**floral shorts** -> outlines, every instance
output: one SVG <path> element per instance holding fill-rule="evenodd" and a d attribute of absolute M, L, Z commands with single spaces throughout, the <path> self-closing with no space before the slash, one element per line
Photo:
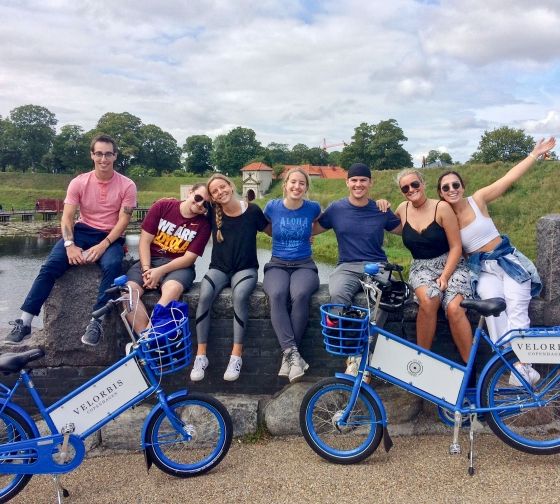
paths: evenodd
<path fill-rule="evenodd" d="M 457 295 L 461 295 L 465 299 L 473 297 L 470 282 L 469 271 L 466 265 L 464 258 L 461 258 L 454 272 L 449 279 L 447 289 L 442 292 L 437 285 L 436 281 L 441 275 L 443 271 L 448 257 L 448 252 L 442 255 L 431 259 L 413 259 L 410 269 L 409 282 L 414 290 L 422 286 L 426 286 L 428 296 L 433 297 L 438 296 L 445 311 L 446 311 L 449 304 Z"/>

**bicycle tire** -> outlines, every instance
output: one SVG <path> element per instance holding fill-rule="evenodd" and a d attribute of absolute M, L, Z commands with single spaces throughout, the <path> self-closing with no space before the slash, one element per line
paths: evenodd
<path fill-rule="evenodd" d="M 336 425 L 336 421 L 348 403 L 352 392 L 353 382 L 335 378 L 328 378 L 318 382 L 308 390 L 302 401 L 299 418 L 301 430 L 307 443 L 319 455 L 326 460 L 340 464 L 352 464 L 360 462 L 368 457 L 377 449 L 383 434 L 383 428 L 381 422 L 381 412 L 377 402 L 366 389 L 362 388 L 359 393 L 357 400 L 348 420 L 349 425 L 341 427 Z"/>
<path fill-rule="evenodd" d="M 187 441 L 172 425 L 162 408 L 151 419 L 146 429 L 144 441 L 148 455 L 157 467 L 164 472 L 176 477 L 186 478 L 206 473 L 216 466 L 225 456 L 230 448 L 233 432 L 233 426 L 230 415 L 222 403 L 213 397 L 202 394 L 190 394 L 186 393 L 175 397 L 169 401 L 169 406 L 174 413 L 183 423 L 192 438 Z"/>
<path fill-rule="evenodd" d="M 0 414 L 0 444 L 5 444 L 35 438 L 34 430 L 30 419 L 27 419 L 8 405 L 5 405 L 3 410 Z M 23 490 L 28 483 L 32 476 L 31 474 L 0 474 L 0 503 L 4 503 L 9 501 Z M 13 453 L 23 463 L 29 463 L 33 461 L 34 457 L 25 458 L 25 453 Z"/>
<path fill-rule="evenodd" d="M 535 393 L 542 394 L 543 406 L 530 408 L 523 405 L 532 399 L 532 394 L 523 386 L 514 386 L 509 384 L 510 370 L 502 360 L 497 360 L 489 370 L 483 382 L 481 403 L 483 407 L 495 408 L 501 406 L 520 405 L 519 410 L 507 411 L 497 409 L 487 413 L 487 422 L 493 432 L 502 440 L 511 447 L 530 454 L 543 455 L 555 454 L 560 452 L 560 364 L 533 364 L 534 368 L 540 373 L 541 379 L 534 386 Z M 513 351 L 511 350 L 504 355 L 508 362 L 512 363 L 518 360 Z"/>

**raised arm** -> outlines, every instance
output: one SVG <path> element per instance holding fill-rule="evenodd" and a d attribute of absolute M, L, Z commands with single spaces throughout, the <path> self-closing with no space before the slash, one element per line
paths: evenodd
<path fill-rule="evenodd" d="M 523 176 L 536 161 L 540 156 L 546 154 L 555 147 L 556 142 L 554 137 L 551 137 L 547 140 L 541 139 L 535 146 L 531 153 L 524 159 L 513 167 L 502 177 L 491 184 L 476 191 L 473 196 L 477 202 L 487 204 L 493 201 L 506 192 L 509 187 Z"/>

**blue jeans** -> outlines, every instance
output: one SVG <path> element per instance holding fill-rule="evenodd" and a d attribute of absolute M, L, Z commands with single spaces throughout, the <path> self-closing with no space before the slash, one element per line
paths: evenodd
<path fill-rule="evenodd" d="M 40 313 L 42 306 L 50 294 L 56 280 L 64 274 L 70 266 L 64 245 L 64 240 L 60 239 L 54 246 L 46 261 L 42 266 L 20 310 L 36 316 Z M 105 292 L 112 284 L 115 278 L 122 274 L 122 263 L 124 255 L 123 245 L 125 239 L 119 238 L 110 246 L 96 263 L 101 267 L 102 274 L 97 301 L 92 311 L 102 307 L 109 299 Z M 74 226 L 74 241 L 77 246 L 85 250 L 101 242 L 109 233 L 101 231 L 83 224 L 79 223 Z"/>

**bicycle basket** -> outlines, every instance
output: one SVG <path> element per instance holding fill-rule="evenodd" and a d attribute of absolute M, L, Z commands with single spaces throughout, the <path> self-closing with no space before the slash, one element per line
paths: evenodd
<path fill-rule="evenodd" d="M 184 303 L 174 301 L 165 307 L 156 304 L 152 317 L 152 326 L 141 333 L 139 342 L 144 353 L 146 363 L 156 375 L 165 375 L 175 372 L 188 366 L 192 359 L 192 346 L 188 315 L 188 306 Z"/>
<path fill-rule="evenodd" d="M 368 310 L 353 306 L 346 306 L 338 304 L 327 304 L 321 306 L 321 321 L 323 340 L 326 351 L 334 355 L 345 356 L 358 355 L 363 351 L 368 339 L 368 325 L 369 321 Z"/>

